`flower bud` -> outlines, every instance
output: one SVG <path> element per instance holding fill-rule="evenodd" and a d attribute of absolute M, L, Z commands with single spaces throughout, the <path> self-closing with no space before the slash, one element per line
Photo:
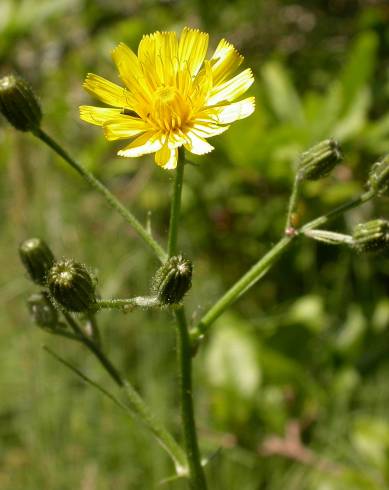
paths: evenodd
<path fill-rule="evenodd" d="M 376 219 L 365 223 L 359 224 L 355 227 L 353 234 L 353 244 L 357 251 L 361 253 L 368 252 L 375 252 L 382 251 L 389 247 L 389 222 L 381 219 Z"/>
<path fill-rule="evenodd" d="M 368 187 L 373 190 L 379 195 L 384 194 L 389 188 L 389 155 L 387 155 L 379 161 L 374 164 L 373 165 L 369 173 L 368 183 Z"/>
<path fill-rule="evenodd" d="M 331 171 L 342 159 L 342 155 L 338 143 L 333 139 L 327 139 L 314 146 L 308 150 L 302 153 L 299 159 L 297 172 L 299 179 L 317 180 L 328 175 Z"/>
<path fill-rule="evenodd" d="M 153 279 L 152 290 L 162 304 L 176 304 L 180 303 L 186 293 L 191 288 L 192 268 L 192 262 L 180 255 L 171 257 L 158 269 Z"/>
<path fill-rule="evenodd" d="M 58 323 L 58 313 L 50 301 L 46 292 L 40 292 L 34 294 L 30 296 L 27 302 L 29 311 L 31 315 L 32 319 L 35 324 L 41 328 L 48 329 L 53 329 L 57 327 Z"/>
<path fill-rule="evenodd" d="M 23 79 L 14 75 L 9 75 L 0 79 L 0 110 L 7 120 L 17 129 L 23 131 L 32 131 L 39 128 L 42 116 L 41 107 L 30 85 Z"/>
<path fill-rule="evenodd" d="M 326 230 L 316 229 L 309 229 L 304 232 L 305 236 L 307 236 L 315 240 L 332 245 L 341 245 L 345 244 L 349 245 L 353 244 L 353 237 L 345 234 L 330 231 Z"/>
<path fill-rule="evenodd" d="M 45 286 L 46 282 L 47 274 L 54 262 L 54 255 L 46 243 L 42 240 L 38 238 L 31 238 L 22 242 L 19 248 L 19 255 L 32 281 L 39 285 Z"/>
<path fill-rule="evenodd" d="M 47 283 L 51 294 L 56 301 L 63 306 L 66 310 L 76 312 L 82 312 L 93 309 L 96 301 L 94 281 L 85 266 L 70 259 L 65 259 L 55 263 L 49 271 L 47 279 Z"/>

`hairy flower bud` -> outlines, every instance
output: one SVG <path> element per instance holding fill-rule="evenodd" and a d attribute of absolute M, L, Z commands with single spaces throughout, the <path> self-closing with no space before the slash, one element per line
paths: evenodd
<path fill-rule="evenodd" d="M 365 223 L 359 224 L 355 227 L 353 234 L 353 244 L 357 251 L 361 253 L 368 252 L 379 252 L 389 247 L 389 222 L 381 219 L 376 219 Z"/>
<path fill-rule="evenodd" d="M 32 131 L 39 128 L 42 116 L 41 107 L 30 85 L 23 79 L 14 75 L 9 75 L 0 79 L 0 111 L 11 124 L 17 129 L 23 131 Z"/>
<path fill-rule="evenodd" d="M 373 190 L 379 195 L 384 194 L 389 188 L 389 155 L 387 155 L 379 161 L 374 164 L 373 165 L 369 173 L 368 182 L 368 187 Z"/>
<path fill-rule="evenodd" d="M 297 172 L 300 179 L 313 180 L 317 180 L 328 175 L 331 171 L 342 159 L 342 155 L 338 143 L 333 139 L 327 139 L 314 146 L 303 153 L 301 155 L 299 159 Z"/>
<path fill-rule="evenodd" d="M 153 279 L 152 290 L 162 304 L 176 304 L 180 303 L 186 293 L 191 288 L 192 268 L 192 262 L 180 255 L 171 257 L 158 269 Z"/>
<path fill-rule="evenodd" d="M 46 283 L 47 274 L 54 262 L 54 255 L 46 243 L 42 240 L 38 238 L 30 238 L 21 243 L 19 250 L 20 257 L 32 281 L 39 285 L 45 285 Z"/>
<path fill-rule="evenodd" d="M 48 273 L 47 282 L 50 292 L 54 299 L 66 309 L 75 312 L 82 312 L 93 309 L 96 301 L 94 281 L 85 266 L 70 259 L 65 259 L 55 263 Z"/>
<path fill-rule="evenodd" d="M 48 329 L 54 329 L 58 324 L 58 313 L 50 301 L 46 292 L 40 292 L 34 294 L 30 296 L 27 302 L 29 311 L 31 315 L 32 319 L 35 324 L 41 328 Z"/>

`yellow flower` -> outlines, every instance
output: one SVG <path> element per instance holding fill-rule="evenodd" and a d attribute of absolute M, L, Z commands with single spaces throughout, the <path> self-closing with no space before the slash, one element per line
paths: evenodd
<path fill-rule="evenodd" d="M 84 89 L 112 108 L 80 106 L 80 116 L 82 120 L 102 127 L 107 141 L 137 137 L 117 153 L 122 157 L 137 157 L 155 152 L 155 162 L 163 168 L 172 169 L 176 168 L 178 148 L 183 145 L 189 152 L 199 155 L 212 151 L 213 147 L 205 140 L 227 130 L 232 122 L 249 116 L 255 109 L 255 98 L 251 97 L 235 102 L 254 82 L 252 71 L 248 68 L 232 78 L 244 58 L 223 38 L 209 60 L 205 59 L 208 46 L 208 34 L 194 29 L 184 28 L 178 41 L 175 32 L 158 32 L 143 36 L 138 48 L 138 56 L 122 42 L 113 51 L 112 55 L 125 89 L 95 74 L 88 74 L 84 83 Z"/>

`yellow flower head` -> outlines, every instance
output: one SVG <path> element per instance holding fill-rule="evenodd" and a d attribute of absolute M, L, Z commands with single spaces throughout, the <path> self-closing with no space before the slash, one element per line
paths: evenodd
<path fill-rule="evenodd" d="M 255 100 L 253 96 L 234 103 L 254 82 L 252 71 L 248 68 L 232 78 L 244 58 L 223 38 L 210 60 L 205 59 L 208 46 L 208 34 L 194 29 L 184 28 L 178 41 L 175 32 L 158 32 L 143 36 L 138 49 L 138 56 L 122 42 L 113 51 L 112 56 L 126 89 L 121 87 L 95 74 L 88 74 L 84 83 L 84 89 L 112 108 L 80 106 L 80 116 L 82 120 L 102 127 L 108 141 L 135 137 L 132 142 L 118 152 L 121 157 L 137 157 L 155 152 L 155 163 L 167 169 L 175 169 L 177 162 L 177 149 L 183 145 L 190 152 L 200 155 L 210 152 L 213 148 L 205 139 L 227 131 L 231 122 L 250 116 L 255 109 Z"/>

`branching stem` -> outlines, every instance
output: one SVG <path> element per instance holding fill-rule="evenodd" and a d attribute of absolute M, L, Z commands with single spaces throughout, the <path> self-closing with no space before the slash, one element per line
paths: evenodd
<path fill-rule="evenodd" d="M 300 228 L 295 230 L 295 233 L 285 236 L 235 283 L 208 311 L 201 319 L 194 328 L 191 333 L 192 342 L 196 343 L 206 332 L 216 319 L 244 293 L 248 290 L 264 276 L 286 250 L 290 243 L 297 237 L 302 235 L 307 231 L 319 227 L 349 210 L 365 203 L 375 197 L 375 192 L 370 190 L 357 197 L 348 201 L 342 205 L 323 215 L 309 222 Z M 295 198 L 290 198 L 292 203 Z M 294 206 L 290 204 L 289 209 Z"/>

